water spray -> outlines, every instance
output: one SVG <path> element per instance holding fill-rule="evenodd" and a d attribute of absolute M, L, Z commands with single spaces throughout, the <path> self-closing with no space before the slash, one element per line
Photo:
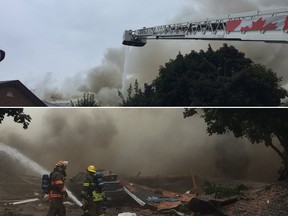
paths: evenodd
<path fill-rule="evenodd" d="M 49 172 L 37 163 L 24 155 L 16 149 L 6 145 L 5 144 L 0 142 L 0 153 L 1 151 L 7 154 L 11 159 L 16 160 L 18 161 L 28 169 L 29 169 L 41 175 L 49 173 Z M 73 193 L 66 188 L 66 190 L 68 194 L 68 196 L 74 203 L 80 207 L 82 206 L 82 204 L 73 194 Z"/>
<path fill-rule="evenodd" d="M 124 92 L 126 91 L 125 87 L 126 88 L 125 84 L 126 86 L 127 76 L 127 69 L 128 61 L 129 51 L 129 47 L 126 48 L 124 63 L 123 67 L 122 82 L 122 88 L 121 90 L 124 97 Z"/>

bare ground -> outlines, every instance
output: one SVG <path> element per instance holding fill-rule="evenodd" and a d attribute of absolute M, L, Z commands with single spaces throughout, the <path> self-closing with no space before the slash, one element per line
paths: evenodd
<path fill-rule="evenodd" d="M 0 216 L 4 215 L 8 215 L 12 216 L 16 215 L 21 216 L 42 216 L 47 214 L 49 206 L 49 203 L 43 199 L 41 188 L 39 184 L 39 178 L 24 176 L 17 177 L 0 174 Z M 232 216 L 247 216 L 245 215 L 266 216 L 283 216 L 288 215 L 288 182 L 275 182 L 277 183 L 267 185 L 259 184 L 250 188 L 239 198 L 237 202 L 224 206 L 219 210 L 223 215 Z M 108 216 L 117 216 L 119 213 L 128 212 L 136 213 L 137 216 L 147 216 L 156 215 L 160 216 L 169 215 L 177 215 L 172 213 L 165 213 L 146 207 L 142 207 L 132 199 L 128 200 L 121 200 L 121 202 L 112 204 L 108 207 L 106 214 Z M 76 206 L 67 204 L 66 206 L 67 212 L 67 216 L 79 216 L 83 214 L 83 210 Z M 18 205 L 12 204 L 14 202 L 33 198 L 39 198 L 38 201 Z"/>

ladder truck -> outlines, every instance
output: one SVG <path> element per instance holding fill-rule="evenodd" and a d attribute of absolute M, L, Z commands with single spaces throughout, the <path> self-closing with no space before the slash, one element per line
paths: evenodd
<path fill-rule="evenodd" d="M 262 11 L 255 11 L 237 14 L 233 14 L 218 18 L 210 18 L 180 23 L 163 25 L 135 30 L 125 30 L 122 44 L 124 45 L 140 47 L 144 46 L 147 42 L 147 40 L 154 39 L 175 39 L 216 40 L 248 41 L 258 41 L 274 43 L 288 43 L 288 7 L 286 8 L 281 8 Z"/>

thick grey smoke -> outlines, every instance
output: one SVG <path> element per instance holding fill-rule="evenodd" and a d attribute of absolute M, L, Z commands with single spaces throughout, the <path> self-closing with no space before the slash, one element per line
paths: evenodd
<path fill-rule="evenodd" d="M 273 150 L 262 145 L 252 145 L 245 139 L 236 139 L 229 135 L 221 136 L 208 136 L 205 131 L 206 125 L 200 117 L 184 119 L 182 113 L 184 109 L 77 109 L 63 109 L 30 109 L 26 112 L 31 113 L 32 123 L 29 129 L 25 131 L 20 127 L 15 129 L 15 123 L 10 126 L 6 124 L 1 125 L 0 141 L 14 147 L 47 169 L 51 170 L 57 160 L 69 160 L 69 175 L 72 176 L 84 170 L 88 165 L 93 164 L 97 167 L 131 175 L 135 175 L 140 171 L 145 175 L 189 175 L 191 170 L 202 178 L 209 177 L 217 177 L 268 181 L 276 180 L 277 170 L 280 166 L 280 160 Z M 19 166 L 11 161 L 6 157 L 1 157 L 1 163 L 6 165 L 0 167 L 4 173 L 7 169 L 19 172 Z"/>
<path fill-rule="evenodd" d="M 183 54 L 191 52 L 192 49 L 198 51 L 201 49 L 206 50 L 209 42 L 214 50 L 222 46 L 223 42 L 192 41 L 150 41 L 142 48 L 132 48 L 128 60 L 128 73 L 132 79 L 130 80 L 137 78 L 141 83 L 145 82 L 149 82 L 157 76 L 159 68 L 159 65 L 163 65 L 170 59 L 175 59 L 175 58 L 179 51 Z M 273 2 L 273 6 L 269 1 L 254 1 L 250 0 L 238 1 L 228 4 L 226 0 L 205 0 L 193 4 L 189 7 L 185 7 L 181 12 L 172 19 L 167 22 L 170 23 L 175 23 L 204 18 L 225 16 L 232 13 L 238 13 L 251 11 L 255 11 L 260 9 L 277 8 L 285 6 L 287 7 L 288 5 L 287 1 L 281 1 Z M 283 76 L 283 84 L 288 83 L 288 76 L 286 72 L 288 62 L 282 60 L 287 56 L 288 46 L 279 44 L 270 44 L 259 42 L 226 42 L 247 54 L 245 55 L 257 63 L 263 64 L 277 72 L 278 76 Z"/>
<path fill-rule="evenodd" d="M 99 101 L 103 101 L 107 105 L 111 105 L 119 100 L 117 93 L 118 89 L 121 89 L 123 72 L 125 57 L 124 49 L 120 49 L 110 48 L 105 55 L 101 65 L 94 68 L 88 73 L 83 85 L 78 90 L 82 90 L 95 93 Z"/>
<path fill-rule="evenodd" d="M 118 48 L 111 48 L 107 50 L 100 65 L 96 66 L 89 71 L 68 79 L 61 88 L 46 88 L 43 94 L 39 94 L 46 100 L 68 100 L 83 97 L 84 92 L 91 92 L 95 94 L 98 101 L 107 106 L 117 106 L 120 101 L 118 94 L 118 89 L 125 95 L 129 85 L 137 79 L 141 88 L 146 83 L 150 83 L 155 79 L 158 74 L 160 65 L 163 65 L 171 59 L 175 58 L 179 51 L 183 54 L 189 53 L 192 49 L 198 51 L 201 49 L 206 50 L 209 42 L 214 50 L 222 46 L 223 42 L 192 41 L 149 41 L 144 47 L 140 48 L 122 46 Z M 267 0 L 252 0 L 234 1 L 228 5 L 226 0 L 204 0 L 202 1 L 192 1 L 185 6 L 181 11 L 172 11 L 170 20 L 165 24 L 172 23 L 183 22 L 203 18 L 209 18 L 225 16 L 229 14 L 283 7 L 288 7 L 287 0 L 281 0 L 272 2 Z M 283 78 L 282 85 L 286 86 L 288 82 L 288 75 L 286 72 L 288 62 L 284 60 L 287 56 L 288 46 L 279 44 L 271 44 L 259 42 L 227 42 L 246 54 L 247 57 L 251 58 L 254 62 L 263 64 L 269 68 L 272 68 L 278 75 Z M 44 87 L 47 82 L 47 76 L 41 86 Z"/>
<path fill-rule="evenodd" d="M 89 71 L 82 72 L 73 77 L 66 78 L 65 84 L 59 87 L 55 87 L 53 83 L 53 79 L 49 73 L 43 79 L 36 88 L 36 94 L 41 96 L 44 100 L 52 102 L 55 101 L 71 100 L 74 101 L 78 98 L 83 98 L 84 93 L 93 93 L 96 95 L 96 99 L 104 105 L 108 106 L 111 105 L 116 105 L 120 102 L 120 98 L 118 96 L 118 91 L 122 86 L 122 82 L 123 70 L 125 58 L 125 51 L 124 47 L 120 48 L 109 48 L 105 54 L 100 65 L 93 68 Z"/>

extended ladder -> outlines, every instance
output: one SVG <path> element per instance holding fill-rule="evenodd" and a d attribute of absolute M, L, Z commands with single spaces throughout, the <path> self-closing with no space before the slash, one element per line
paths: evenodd
<path fill-rule="evenodd" d="M 288 7 L 264 11 L 257 11 L 245 13 L 230 15 L 225 17 L 201 20 L 181 23 L 165 25 L 139 29 L 137 30 L 125 30 L 123 38 L 123 44 L 133 46 L 144 46 L 148 39 L 190 39 L 213 40 L 228 40 L 251 41 L 259 41 L 281 43 L 288 43 Z"/>

